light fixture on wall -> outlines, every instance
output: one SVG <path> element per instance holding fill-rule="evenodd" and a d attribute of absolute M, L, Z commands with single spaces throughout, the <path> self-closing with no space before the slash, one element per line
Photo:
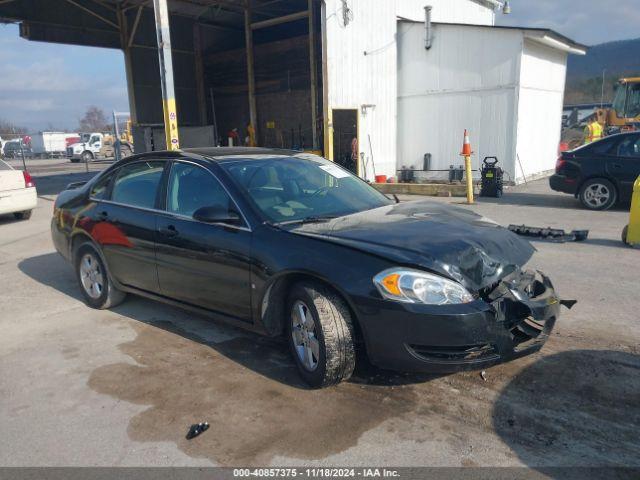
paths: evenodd
<path fill-rule="evenodd" d="M 507 15 L 511 14 L 511 9 L 510 2 L 507 0 L 506 0 L 503 5 L 503 9 L 502 10 L 503 14 Z"/>
<path fill-rule="evenodd" d="M 363 116 L 366 116 L 368 112 L 369 109 L 375 109 L 377 105 L 373 104 L 364 104 L 362 105 L 361 106 L 361 112 Z"/>

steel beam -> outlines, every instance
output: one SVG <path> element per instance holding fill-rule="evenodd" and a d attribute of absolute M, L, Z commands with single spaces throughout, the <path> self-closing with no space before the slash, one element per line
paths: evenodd
<path fill-rule="evenodd" d="M 131 41 L 133 38 L 134 33 L 129 33 L 127 18 L 122 8 L 119 6 L 116 12 L 120 29 L 120 41 L 124 56 L 125 70 L 127 85 L 127 89 L 129 104 L 131 112 L 131 120 L 134 125 L 137 125 L 137 109 L 135 96 L 136 92 L 135 85 L 133 79 L 133 70 L 131 54 Z"/>
<path fill-rule="evenodd" d="M 258 124 L 257 113 L 256 90 L 255 82 L 254 59 L 254 54 L 253 35 L 251 25 L 251 12 L 250 1 L 246 1 L 245 16 L 245 38 L 247 57 L 248 88 L 250 119 L 250 124 L 254 131 L 254 138 L 258 139 Z"/>
<path fill-rule="evenodd" d="M 309 17 L 309 11 L 303 11 L 288 15 L 258 22 L 251 24 L 251 29 L 256 30 L 270 27 L 282 24 L 291 22 Z"/>
<path fill-rule="evenodd" d="M 134 22 L 131 31 L 128 35 L 129 36 L 128 40 L 127 45 L 129 48 L 132 46 L 139 23 L 143 9 L 143 5 L 139 5 Z"/>
<path fill-rule="evenodd" d="M 196 23 L 194 26 L 194 36 L 193 40 L 194 46 L 194 55 L 196 90 L 197 96 L 199 121 L 202 126 L 206 125 L 207 117 L 206 111 L 207 112 L 206 106 L 207 101 L 204 80 L 204 68 L 202 50 L 202 46 L 200 25 Z"/>
<path fill-rule="evenodd" d="M 65 0 L 69 3 L 73 5 L 91 15 L 97 18 L 111 26 L 115 28 L 115 29 L 119 29 L 119 26 L 115 23 L 90 9 L 80 4 L 73 0 Z"/>
<path fill-rule="evenodd" d="M 313 8 L 313 0 L 308 0 L 309 38 L 310 73 L 311 114 L 312 120 L 312 149 L 317 151 L 318 147 L 317 120 L 317 115 L 318 111 L 317 104 L 317 79 L 316 56 L 315 18 Z"/>
<path fill-rule="evenodd" d="M 180 146 L 179 141 L 177 112 L 175 96 L 173 68 L 171 46 L 171 40 L 167 0 L 153 0 L 154 8 L 158 48 L 160 72 L 160 77 L 163 101 L 164 121 L 165 126 L 166 148 L 172 151 L 179 150 Z"/>

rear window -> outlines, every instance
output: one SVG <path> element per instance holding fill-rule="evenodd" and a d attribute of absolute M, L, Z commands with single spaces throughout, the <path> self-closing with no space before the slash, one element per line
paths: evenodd
<path fill-rule="evenodd" d="M 614 145 L 617 143 L 617 139 L 613 138 L 606 139 L 600 140 L 579 149 L 580 154 L 595 155 L 604 155 L 611 154 L 613 150 Z"/>
<path fill-rule="evenodd" d="M 154 206 L 164 167 L 164 162 L 156 161 L 140 162 L 127 165 L 121 168 L 118 173 L 113 186 L 111 200 L 118 203 L 132 206 L 152 209 Z"/>

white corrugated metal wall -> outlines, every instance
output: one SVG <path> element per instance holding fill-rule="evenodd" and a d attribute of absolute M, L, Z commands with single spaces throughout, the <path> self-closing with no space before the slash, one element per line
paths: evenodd
<path fill-rule="evenodd" d="M 513 157 L 515 150 L 516 101 L 520 71 L 519 61 L 523 39 L 521 31 L 450 25 L 434 25 L 433 47 L 426 51 L 424 44 L 424 23 L 401 22 L 399 40 L 398 129 L 398 167 L 411 167 L 422 169 L 425 152 L 432 155 L 431 169 L 446 170 L 451 165 L 462 165 L 460 155 L 464 129 L 469 129 L 475 154 L 473 158 L 474 169 L 478 169 L 483 158 L 487 156 L 497 156 L 513 179 L 514 171 Z M 447 173 L 431 174 L 430 178 L 447 178 Z"/>
<path fill-rule="evenodd" d="M 525 40 L 521 66 L 521 76 L 519 92 L 518 117 L 517 152 L 522 166 L 517 166 L 517 178 L 520 183 L 524 176 L 530 178 L 554 169 L 561 137 L 561 126 L 566 74 L 567 53 L 536 43 L 530 40 Z"/>
<path fill-rule="evenodd" d="M 433 5 L 433 17 L 435 21 L 467 23 L 492 25 L 495 19 L 493 10 L 470 0 L 345 0 L 352 13 L 352 20 L 345 26 L 343 19 L 343 0 L 326 0 L 326 12 L 328 88 L 328 109 L 347 108 L 360 109 L 362 105 L 376 105 L 360 115 L 359 125 L 360 149 L 370 159 L 373 153 L 377 174 L 395 175 L 396 167 L 397 92 L 397 16 L 419 19 L 424 18 L 424 5 Z M 373 149 L 369 148 L 368 138 L 370 134 Z M 366 174 L 372 180 L 371 168 Z"/>

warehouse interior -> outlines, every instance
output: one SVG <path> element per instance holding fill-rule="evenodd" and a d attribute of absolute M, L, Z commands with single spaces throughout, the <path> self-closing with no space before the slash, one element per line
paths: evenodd
<path fill-rule="evenodd" d="M 323 80 L 321 3 L 317 0 L 169 0 L 174 80 L 182 147 L 210 146 L 212 141 L 226 146 L 232 136 L 236 144 L 246 142 L 253 119 L 256 145 L 271 147 L 320 150 L 323 140 Z M 137 152 L 164 149 L 163 116 L 158 54 L 153 2 L 149 0 L 3 0 L 0 4 L 0 22 L 20 23 L 20 35 L 27 40 L 120 49 L 124 52 L 130 108 Z"/>

